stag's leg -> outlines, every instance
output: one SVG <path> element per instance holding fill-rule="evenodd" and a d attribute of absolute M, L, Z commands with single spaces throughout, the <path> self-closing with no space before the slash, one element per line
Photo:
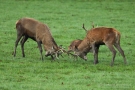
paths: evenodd
<path fill-rule="evenodd" d="M 92 49 L 94 56 L 94 64 L 96 64 L 95 60 L 96 61 L 95 59 L 96 55 L 95 51 L 96 53 L 95 48 L 95 44 L 91 44 Z"/>
<path fill-rule="evenodd" d="M 94 43 L 92 44 L 91 44 L 94 56 L 94 64 L 97 64 L 98 62 L 98 55 L 99 45 L 95 45 Z"/>
<path fill-rule="evenodd" d="M 26 36 L 24 36 L 21 41 L 21 43 L 20 41 L 21 45 L 22 53 L 23 57 L 25 57 L 24 48 L 24 43 L 27 41 L 28 37 Z"/>
<path fill-rule="evenodd" d="M 41 57 L 42 61 L 43 59 L 42 51 L 43 53 L 42 49 L 41 42 L 37 41 L 38 46 L 40 51 Z"/>
<path fill-rule="evenodd" d="M 112 59 L 111 66 L 113 66 L 115 57 L 116 55 L 116 51 L 113 46 L 112 44 L 107 44 L 105 45 L 109 48 L 113 55 Z"/>
<path fill-rule="evenodd" d="M 95 49 L 94 60 L 94 64 L 97 64 L 98 62 L 98 52 L 100 45 L 96 45 Z"/>
<path fill-rule="evenodd" d="M 94 43 L 92 44 L 91 45 L 93 53 L 94 55 L 95 53 L 95 44 Z"/>
<path fill-rule="evenodd" d="M 124 52 L 120 46 L 120 44 L 115 44 L 114 46 L 116 47 L 121 54 L 124 60 L 124 63 L 127 64 Z"/>
<path fill-rule="evenodd" d="M 15 58 L 16 54 L 16 49 L 18 45 L 18 43 L 23 35 L 22 34 L 22 33 L 18 31 L 17 34 L 17 38 L 15 43 L 14 56 Z"/>

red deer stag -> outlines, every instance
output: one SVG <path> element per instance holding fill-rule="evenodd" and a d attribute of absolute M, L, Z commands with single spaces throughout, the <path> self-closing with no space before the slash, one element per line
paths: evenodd
<path fill-rule="evenodd" d="M 44 48 L 45 51 L 46 49 L 46 53 L 45 56 L 51 56 L 53 60 L 55 55 L 56 59 L 57 57 L 61 51 L 60 49 L 62 48 L 58 47 L 54 39 L 51 34 L 50 30 L 47 25 L 44 24 L 38 21 L 31 18 L 22 18 L 20 19 L 16 22 L 17 38 L 15 43 L 14 56 L 15 58 L 16 54 L 16 49 L 18 45 L 18 43 L 20 40 L 21 38 L 21 42 L 22 56 L 25 57 L 24 48 L 24 43 L 28 40 L 26 39 L 30 38 L 37 42 L 39 50 L 40 50 L 41 58 L 43 61 L 42 48 L 41 44 L 43 44 Z"/>
<path fill-rule="evenodd" d="M 75 54 L 78 56 L 82 55 L 82 57 L 85 52 L 83 49 L 89 46 L 93 48 L 92 49 L 94 54 L 94 64 L 97 64 L 98 62 L 98 52 L 100 45 L 104 45 L 104 44 L 109 48 L 112 53 L 113 57 L 112 58 L 111 67 L 114 63 L 114 61 L 116 54 L 116 49 L 115 51 L 114 46 L 116 47 L 121 54 L 124 60 L 125 65 L 126 63 L 126 59 L 124 53 L 124 52 L 121 47 L 120 44 L 120 32 L 119 32 L 115 29 L 114 28 L 102 27 L 98 27 L 96 28 L 92 28 L 92 29 L 87 31 L 87 35 L 86 36 L 83 40 L 79 45 L 80 46 L 75 46 L 76 50 L 75 48 Z M 83 59 L 85 59 L 84 57 Z"/>

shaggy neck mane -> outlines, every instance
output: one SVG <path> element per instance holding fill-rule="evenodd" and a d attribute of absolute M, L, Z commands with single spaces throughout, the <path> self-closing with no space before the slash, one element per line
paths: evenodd
<path fill-rule="evenodd" d="M 49 37 L 51 36 L 47 34 L 44 34 L 43 37 L 42 43 L 43 43 L 45 50 L 52 48 L 52 47 L 55 48 L 56 51 L 58 49 L 58 47 L 53 37 Z"/>

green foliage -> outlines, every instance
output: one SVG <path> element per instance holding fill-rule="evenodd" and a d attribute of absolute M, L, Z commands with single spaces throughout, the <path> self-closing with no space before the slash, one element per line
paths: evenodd
<path fill-rule="evenodd" d="M 0 78 L 0 90 L 134 90 L 135 88 L 134 84 L 135 80 L 134 78 L 135 76 L 135 59 L 134 61 L 135 53 L 134 47 L 135 35 L 134 31 L 135 23 L 135 17 L 134 19 L 135 11 L 135 1 L 126 0 L 122 1 L 118 0 L 66 0 L 68 1 L 60 0 L 3 0 L 5 1 L 0 0 L 0 13 L 1 11 L 0 20 Z M 25 43 L 25 51 L 26 57 L 22 58 L 21 50 L 20 45 L 18 45 L 17 52 L 17 56 L 13 57 L 14 46 L 16 38 L 16 34 L 15 25 L 16 21 L 23 17 L 29 17 L 34 18 L 42 22 L 47 24 L 50 28 L 53 36 L 58 45 L 63 45 L 66 49 L 72 40 L 77 39 L 83 39 L 86 34 L 82 27 L 83 22 L 86 28 L 88 29 L 92 28 L 92 21 L 95 26 L 104 26 L 113 27 L 117 29 L 121 32 L 121 46 L 125 52 L 126 57 L 129 65 L 124 65 L 122 56 L 118 52 L 113 67 L 110 66 L 112 55 L 106 46 L 101 46 L 99 54 L 99 64 L 95 65 L 93 63 L 93 54 L 91 53 L 88 54 L 88 61 L 85 61 L 79 58 L 76 62 L 73 58 L 69 58 L 65 53 L 64 58 L 60 57 L 60 60 L 52 61 L 50 57 L 43 57 L 46 59 L 42 62 L 40 59 L 40 54 L 36 43 L 30 39 Z"/>

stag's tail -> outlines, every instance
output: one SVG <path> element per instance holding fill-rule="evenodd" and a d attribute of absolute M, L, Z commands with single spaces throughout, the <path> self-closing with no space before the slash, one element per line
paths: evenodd
<path fill-rule="evenodd" d="M 20 20 L 16 21 L 16 29 L 19 29 L 21 26 Z"/>
<path fill-rule="evenodd" d="M 120 39 L 121 37 L 120 32 L 116 31 L 115 33 L 116 37 L 116 43 L 120 44 Z"/>

